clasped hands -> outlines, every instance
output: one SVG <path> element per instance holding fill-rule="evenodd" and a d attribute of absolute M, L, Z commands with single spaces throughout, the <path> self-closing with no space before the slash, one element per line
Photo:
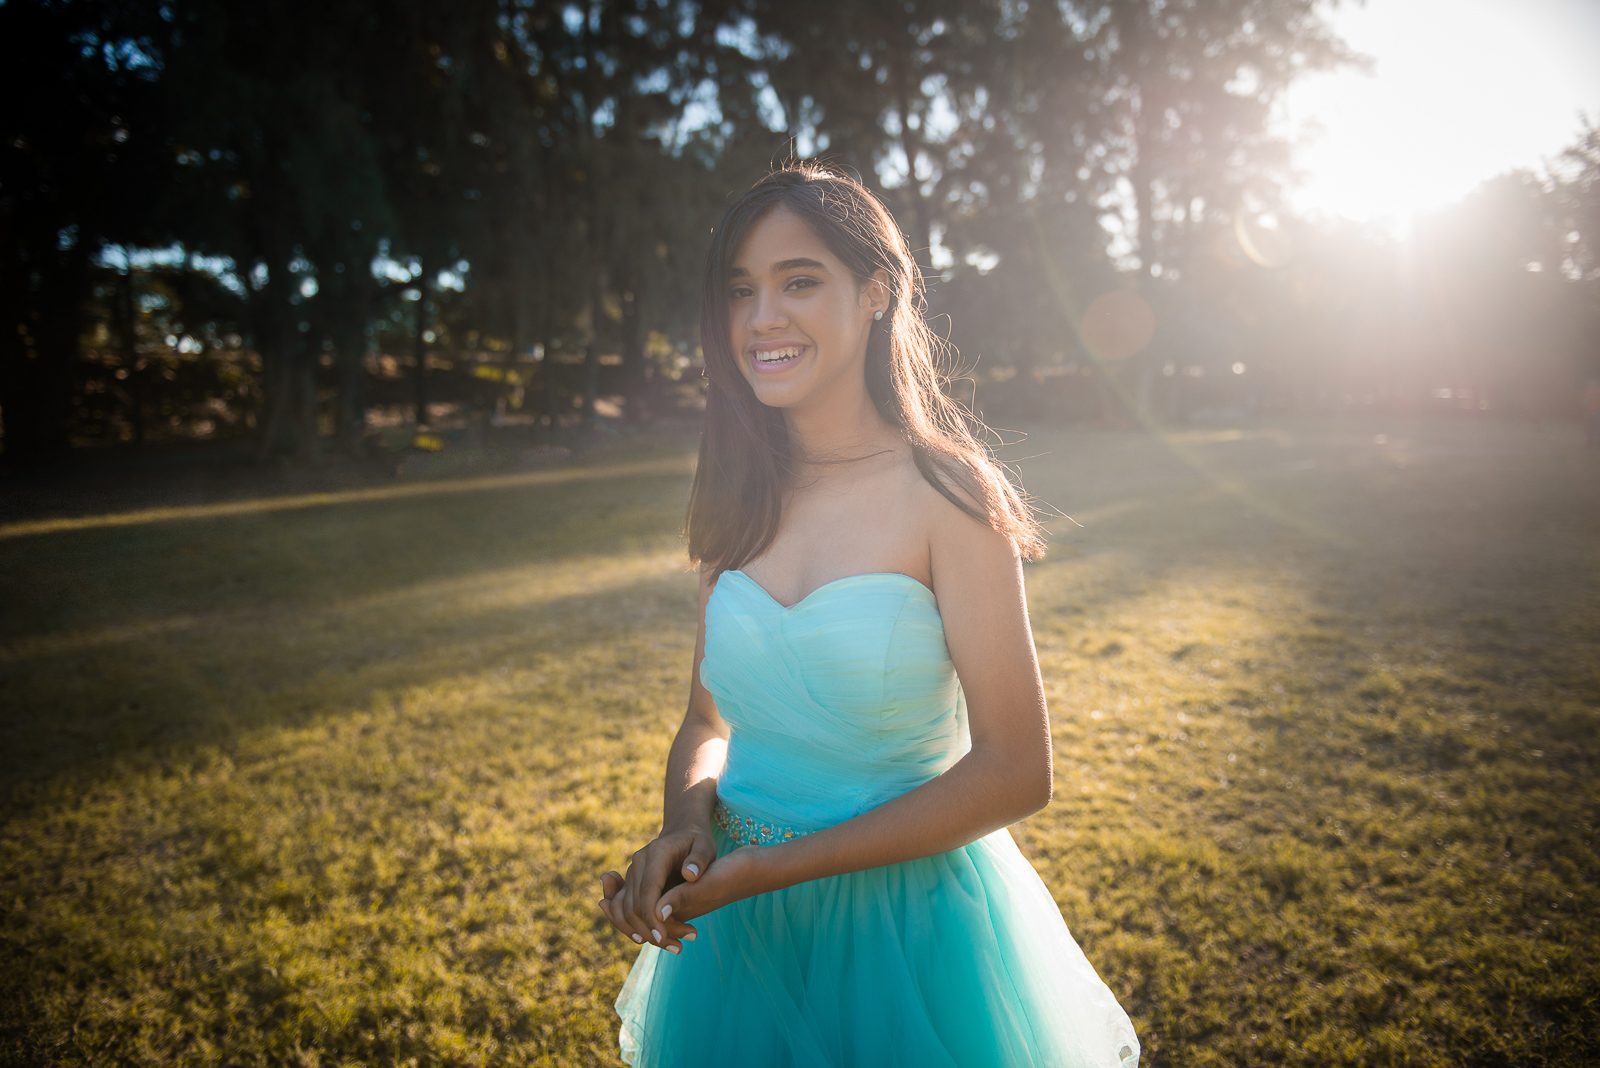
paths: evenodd
<path fill-rule="evenodd" d="M 739 847 L 720 857 L 708 827 L 697 826 L 680 830 L 666 831 L 633 854 L 625 877 L 612 870 L 602 876 L 603 897 L 598 906 L 615 927 L 638 943 L 650 942 L 675 955 L 681 951 L 683 942 L 695 940 L 698 931 L 687 922 L 732 902 L 761 892 L 759 847 Z"/>

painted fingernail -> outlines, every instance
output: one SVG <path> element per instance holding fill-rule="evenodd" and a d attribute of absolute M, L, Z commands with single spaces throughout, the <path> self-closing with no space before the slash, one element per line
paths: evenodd
<path fill-rule="evenodd" d="M 673 908 L 669 903 L 661 907 L 660 912 L 661 918 L 664 920 L 668 919 L 672 913 Z"/>
<path fill-rule="evenodd" d="M 659 931 L 652 929 L 651 934 L 654 941 L 659 945 L 661 941 L 661 936 Z"/>
<path fill-rule="evenodd" d="M 696 933 L 692 932 L 688 932 L 682 936 L 682 941 L 694 941 L 696 938 Z"/>
<path fill-rule="evenodd" d="M 641 943 L 642 945 L 643 939 L 641 936 L 635 933 L 630 936 L 636 943 Z"/>
<path fill-rule="evenodd" d="M 675 955 L 679 954 L 681 951 L 680 947 L 673 945 L 669 945 L 664 948 L 669 952 Z"/>
<path fill-rule="evenodd" d="M 686 870 L 692 875 L 697 878 L 700 873 L 700 869 L 699 866 L 693 863 L 686 864 Z"/>

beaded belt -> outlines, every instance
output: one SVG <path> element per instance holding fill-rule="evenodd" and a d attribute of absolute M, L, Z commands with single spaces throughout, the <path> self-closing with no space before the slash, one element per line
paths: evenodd
<path fill-rule="evenodd" d="M 729 809 L 719 798 L 714 805 L 713 820 L 739 847 L 745 845 L 768 846 L 799 838 L 811 832 L 799 830 L 792 827 L 762 822 Z"/>

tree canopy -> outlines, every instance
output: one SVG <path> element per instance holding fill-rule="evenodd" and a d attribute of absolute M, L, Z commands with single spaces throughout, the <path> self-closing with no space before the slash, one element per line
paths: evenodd
<path fill-rule="evenodd" d="M 238 434 L 262 457 L 314 458 L 321 448 L 359 449 L 375 408 L 422 429 L 467 408 L 556 428 L 610 413 L 636 419 L 694 401 L 699 273 L 706 237 L 729 197 L 787 154 L 823 155 L 856 171 L 894 209 L 931 281 L 931 306 L 999 403 L 1054 396 L 1071 411 L 1083 377 L 1119 376 L 1149 411 L 1172 410 L 1173 378 L 1219 363 L 1279 370 L 1253 388 L 1303 396 L 1340 389 L 1332 339 L 1357 329 L 1345 308 L 1369 280 L 1339 264 L 1339 235 L 1310 237 L 1283 212 L 1289 150 L 1270 121 L 1274 102 L 1299 74 L 1357 60 L 1330 32 L 1319 0 L 931 0 L 793 5 L 757 0 L 386 0 L 238 4 L 219 0 L 8 0 L 0 5 L 0 69 L 7 101 L 0 136 L 0 406 L 6 459 L 27 461 L 95 442 Z M 1506 179 L 1437 227 L 1436 257 L 1451 263 L 1450 298 L 1496 326 L 1470 329 L 1476 349 L 1426 358 L 1505 365 L 1486 339 L 1537 319 L 1541 343 L 1577 353 L 1593 316 L 1600 151 L 1589 126 L 1560 174 Z M 1080 332 L 1095 297 L 1125 288 L 1155 311 L 1155 341 L 1113 367 Z M 1561 305 L 1566 336 L 1539 318 L 1540 301 Z M 1057 382 L 1058 388 L 1006 393 L 1005 378 Z M 1398 258 L 1366 236 L 1360 256 Z"/>

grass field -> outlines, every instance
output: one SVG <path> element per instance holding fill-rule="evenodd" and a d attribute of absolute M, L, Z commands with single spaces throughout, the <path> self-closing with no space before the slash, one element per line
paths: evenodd
<path fill-rule="evenodd" d="M 661 766 L 686 693 L 695 601 L 678 536 L 690 462 L 687 449 L 662 447 L 566 468 L 0 524 L 0 1057 L 6 1064 L 615 1065 L 612 1002 L 636 950 L 600 921 L 596 881 L 655 829 Z M 1570 429 L 1460 423 L 1189 430 L 1167 444 L 1134 433 L 1037 431 L 1011 450 L 1031 491 L 1081 522 L 1052 521 L 1052 552 L 1028 573 L 1034 624 L 1055 720 L 1056 801 L 1014 830 L 1085 949 L 1136 1020 L 1150 1065 L 1585 1065 L 1600 1062 L 1600 788 L 1600 457 Z"/>

